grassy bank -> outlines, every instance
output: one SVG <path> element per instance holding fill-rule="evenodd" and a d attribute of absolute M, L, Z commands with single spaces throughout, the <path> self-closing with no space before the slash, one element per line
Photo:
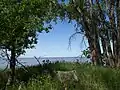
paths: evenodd
<path fill-rule="evenodd" d="M 36 66 L 31 66 L 27 67 L 28 72 L 25 71 L 21 68 L 17 69 L 16 72 L 16 77 L 18 81 L 18 83 L 16 82 L 17 83 L 13 86 L 11 86 L 7 89 L 10 90 L 18 90 L 18 88 L 21 90 L 64 90 L 63 87 L 63 86 L 60 82 L 56 77 L 53 71 L 57 70 L 64 71 L 75 70 L 77 71 L 77 75 L 79 79 L 80 80 L 76 83 L 72 83 L 68 85 L 69 90 L 119 90 L 120 88 L 120 79 L 119 81 L 120 75 L 120 70 L 118 69 L 113 69 L 109 68 L 99 67 L 92 66 L 88 64 L 70 63 L 61 62 L 51 63 L 48 62 L 43 65 L 44 66 L 40 65 Z M 8 77 L 7 72 L 1 72 L 0 75 L 0 88 L 2 89 L 6 82 Z"/>

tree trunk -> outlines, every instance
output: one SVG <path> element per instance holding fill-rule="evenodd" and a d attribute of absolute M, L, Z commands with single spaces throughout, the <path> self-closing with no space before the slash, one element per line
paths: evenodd
<path fill-rule="evenodd" d="M 106 34 L 107 38 L 106 39 L 106 43 L 108 55 L 108 62 L 111 67 L 114 66 L 113 56 L 111 47 L 109 35 L 109 31 L 107 29 Z"/>
<path fill-rule="evenodd" d="M 116 53 L 117 55 L 116 49 L 117 51 L 116 42 L 117 38 L 116 35 L 117 37 L 116 32 L 116 28 L 115 17 L 115 13 L 114 15 L 115 11 L 114 9 L 115 3 L 115 2 L 116 1 L 112 0 L 110 2 L 110 11 L 109 16 L 110 22 L 111 26 L 110 24 L 112 32 L 112 36 L 113 50 L 112 61 L 114 62 L 114 66 L 115 64 L 116 59 L 115 61 L 116 58 Z"/>
<path fill-rule="evenodd" d="M 101 41 L 103 50 L 103 54 L 106 58 L 107 57 L 107 53 L 106 44 L 105 37 L 104 39 L 101 35 Z"/>
<path fill-rule="evenodd" d="M 85 36 L 87 37 L 90 48 L 91 52 L 93 48 L 96 49 L 97 52 L 96 55 L 97 58 L 94 58 L 97 60 L 94 60 L 98 62 L 99 65 L 100 63 L 100 62 L 99 58 L 101 53 L 100 49 L 99 38 L 98 37 L 98 33 L 96 33 L 97 32 L 97 26 L 96 26 L 95 27 L 94 29 L 94 23 L 92 20 L 94 17 L 92 19 L 92 16 L 91 17 L 91 18 L 88 18 L 85 14 L 85 11 L 80 9 L 79 7 L 75 5 L 75 0 L 72 0 L 73 5 L 74 3 L 74 7 L 76 11 L 76 13 L 77 11 L 82 18 L 83 24 L 82 24 L 84 28 L 85 32 Z M 84 3 L 88 3 L 89 5 L 89 0 L 88 0 Z M 93 27 L 95 32 L 94 34 L 93 31 L 93 29 L 92 31 Z M 87 8 L 89 10 L 88 6 L 86 6 L 86 10 Z M 93 13 L 91 10 L 91 15 L 93 14 Z M 95 45 L 96 48 L 94 48 L 94 43 Z M 91 4 L 92 6 L 92 1 Z M 90 9 L 92 10 L 92 8 Z M 95 25 L 96 25 L 97 25 L 96 23 Z M 91 27 L 92 24 L 92 28 Z M 94 36 L 96 37 L 93 37 Z"/>
<path fill-rule="evenodd" d="M 101 45 L 102 43 L 101 47 L 102 45 L 103 55 L 101 56 L 102 58 L 101 57 L 102 61 L 102 65 L 105 66 L 106 66 L 108 61 L 107 50 L 106 46 L 107 47 L 106 45 L 106 41 L 104 37 L 103 36 L 99 36 L 101 37 Z"/>
<path fill-rule="evenodd" d="M 15 56 L 16 58 L 15 51 L 15 46 L 13 44 L 11 51 L 11 56 L 10 63 L 10 67 L 11 73 L 10 71 L 11 80 L 11 84 L 13 84 L 15 80 L 15 68 L 16 64 L 16 60 Z"/>
<path fill-rule="evenodd" d="M 117 1 L 116 5 L 117 13 L 117 31 L 118 29 L 117 38 L 117 57 L 118 65 L 117 65 L 119 68 L 120 64 L 120 1 L 118 0 Z"/>

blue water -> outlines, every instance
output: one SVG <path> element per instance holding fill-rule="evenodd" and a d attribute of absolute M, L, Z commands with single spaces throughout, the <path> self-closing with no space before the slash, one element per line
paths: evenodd
<path fill-rule="evenodd" d="M 75 61 L 79 60 L 79 62 L 86 62 L 86 61 L 90 62 L 90 60 L 86 58 L 76 57 L 41 57 L 43 58 L 39 58 L 39 61 L 42 65 L 43 62 L 41 61 L 46 60 L 50 60 L 51 62 L 60 61 L 73 62 L 77 62 Z M 29 66 L 33 65 L 37 65 L 38 63 L 38 61 L 34 58 L 18 58 L 19 62 L 26 66 L 27 65 L 31 65 Z M 0 62 L 0 68 L 5 68 L 7 64 L 7 62 L 6 61 L 1 59 Z M 18 66 L 20 66 L 19 63 Z"/>

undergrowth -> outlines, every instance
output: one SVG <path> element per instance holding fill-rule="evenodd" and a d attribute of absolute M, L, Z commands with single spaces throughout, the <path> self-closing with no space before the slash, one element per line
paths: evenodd
<path fill-rule="evenodd" d="M 119 90 L 120 88 L 120 79 L 119 81 L 120 75 L 120 70 L 118 69 L 107 68 L 98 66 L 92 66 L 88 64 L 73 63 L 63 62 L 57 62 L 53 63 L 47 62 L 46 64 L 46 61 L 43 65 L 31 66 L 27 66 L 26 69 L 28 72 L 25 71 L 21 68 L 16 69 L 16 78 L 18 82 L 18 83 L 16 82 L 13 86 L 9 86 L 8 89 L 9 90 L 64 90 L 63 84 L 59 81 L 54 72 L 55 71 L 66 71 L 75 70 L 77 71 L 77 75 L 79 80 L 77 83 L 73 83 L 69 85 L 67 85 L 68 90 Z M 5 85 L 7 81 L 8 77 L 8 71 L 4 72 L 1 72 L 0 75 L 0 89 L 2 90 L 2 89 Z"/>

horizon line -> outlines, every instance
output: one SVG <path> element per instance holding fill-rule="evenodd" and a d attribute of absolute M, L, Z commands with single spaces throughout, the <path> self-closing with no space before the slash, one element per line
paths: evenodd
<path fill-rule="evenodd" d="M 51 57 L 61 58 L 59 57 L 63 58 L 66 57 L 64 58 L 69 57 L 81 57 L 79 56 L 35 56 L 35 57 L 40 58 L 53 58 Z M 17 57 L 20 58 L 34 58 L 34 55 L 33 57 Z"/>

